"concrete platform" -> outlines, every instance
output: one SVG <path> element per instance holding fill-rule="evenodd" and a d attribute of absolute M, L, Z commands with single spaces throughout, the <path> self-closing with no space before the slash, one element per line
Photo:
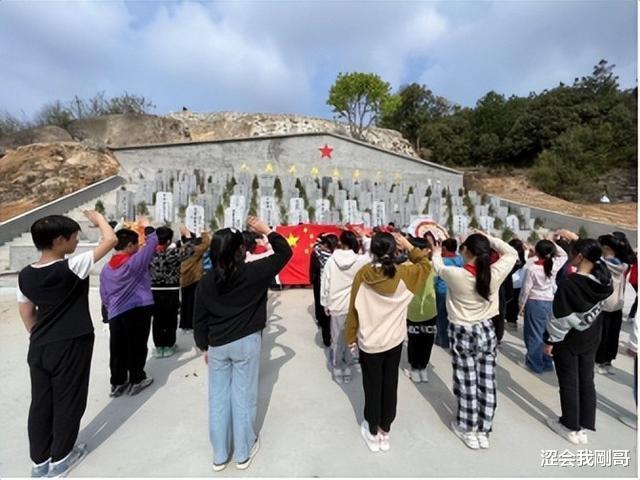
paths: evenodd
<path fill-rule="evenodd" d="M 297 476 L 382 477 L 493 477 L 636 476 L 637 455 L 636 432 L 616 419 L 621 414 L 637 417 L 632 394 L 633 360 L 625 354 L 630 324 L 625 324 L 614 376 L 596 376 L 598 395 L 597 432 L 590 434 L 590 444 L 578 447 L 567 442 L 547 428 L 544 419 L 560 412 L 555 374 L 536 376 L 519 365 L 524 355 L 520 331 L 506 333 L 498 360 L 498 407 L 489 451 L 470 451 L 448 429 L 455 403 L 451 390 L 451 369 L 448 352 L 434 346 L 429 383 L 414 385 L 407 377 L 400 375 L 398 414 L 392 430 L 390 452 L 370 454 L 360 436 L 358 426 L 362 418 L 363 396 L 359 374 L 349 385 L 339 386 L 331 380 L 324 349 L 320 347 L 319 334 L 311 316 L 311 290 L 289 290 L 270 293 L 271 317 L 264 333 L 258 416 L 262 448 L 249 469 L 239 473 L 232 464 L 218 476 L 292 477 Z M 207 431 L 207 372 L 201 356 L 194 353 L 192 337 L 178 336 L 180 354 L 168 359 L 148 359 L 147 372 L 156 379 L 153 385 L 136 397 L 108 398 L 108 337 L 100 322 L 98 290 L 91 289 L 91 308 L 97 331 L 88 404 L 79 439 L 89 445 L 90 454 L 70 475 L 80 477 L 210 477 L 212 456 Z M 30 471 L 26 425 L 30 396 L 29 374 L 26 362 L 27 336 L 18 317 L 14 289 L 0 288 L 0 377 L 2 381 L 0 400 L 0 477 L 27 476 Z M 629 450 L 629 466 L 543 467 L 541 452 L 550 449 L 575 454 L 580 450 Z"/>

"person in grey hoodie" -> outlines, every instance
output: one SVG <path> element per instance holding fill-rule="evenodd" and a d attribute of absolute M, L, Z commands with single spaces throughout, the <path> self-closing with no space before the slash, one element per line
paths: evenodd
<path fill-rule="evenodd" d="M 601 374 L 613 374 L 612 367 L 612 362 L 617 356 L 619 340 L 622 322 L 622 312 L 623 308 L 626 282 L 626 275 L 629 265 L 625 262 L 626 258 L 625 244 L 614 236 L 610 234 L 598 237 L 598 241 L 602 247 L 602 259 L 612 275 L 613 287 L 613 294 L 603 303 L 602 314 L 602 337 L 596 354 L 597 372 Z"/>
<path fill-rule="evenodd" d="M 338 383 L 349 383 L 351 379 L 351 372 L 350 365 L 357 362 L 357 357 L 351 355 L 350 351 L 347 347 L 345 339 L 345 327 L 349 304 L 349 298 L 354 277 L 359 270 L 370 261 L 370 255 L 359 255 L 360 246 L 358 239 L 353 232 L 345 230 L 340 234 L 338 247 L 326 263 L 321 278 L 321 288 L 320 303 L 326 309 L 325 313 L 331 317 L 331 361 L 334 380 Z"/>

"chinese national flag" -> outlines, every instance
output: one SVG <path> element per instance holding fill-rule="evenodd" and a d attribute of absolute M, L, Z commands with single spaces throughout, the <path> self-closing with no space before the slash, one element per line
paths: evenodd
<path fill-rule="evenodd" d="M 334 225 L 301 224 L 293 226 L 277 226 L 275 230 L 287 240 L 293 251 L 293 255 L 291 259 L 279 275 L 281 285 L 310 285 L 309 272 L 311 255 L 318 236 L 324 233 L 333 233 L 339 236 L 341 228 Z"/>

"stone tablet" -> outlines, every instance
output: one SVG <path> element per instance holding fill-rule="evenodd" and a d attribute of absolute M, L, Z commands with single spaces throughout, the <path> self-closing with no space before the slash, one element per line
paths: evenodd
<path fill-rule="evenodd" d="M 204 231 L 205 227 L 205 212 L 203 207 L 198 205 L 189 205 L 186 210 L 186 227 L 190 230 L 188 231 L 194 232 L 198 236 Z"/>
<path fill-rule="evenodd" d="M 156 222 L 173 222 L 174 218 L 174 214 L 173 195 L 171 192 L 157 192 L 156 195 L 155 213 L 154 218 Z"/>

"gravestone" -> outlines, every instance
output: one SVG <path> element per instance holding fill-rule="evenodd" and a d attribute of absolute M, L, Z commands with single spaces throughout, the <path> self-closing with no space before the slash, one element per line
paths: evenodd
<path fill-rule="evenodd" d="M 295 198 L 291 198 L 289 202 L 289 209 L 290 211 L 299 210 L 303 210 L 304 208 L 304 201 L 301 197 L 297 197 Z"/>
<path fill-rule="evenodd" d="M 134 220 L 135 216 L 135 209 L 134 196 L 133 192 L 125 190 L 118 190 L 116 194 L 116 217 L 123 217 L 126 219 Z"/>
<path fill-rule="evenodd" d="M 224 209 L 224 228 L 234 228 L 240 230 L 244 229 L 245 222 L 245 218 L 244 207 L 241 208 L 229 207 Z"/>
<path fill-rule="evenodd" d="M 198 236 L 204 231 L 205 227 L 205 212 L 203 207 L 198 205 L 189 205 L 186 210 L 186 226 L 190 232 L 194 232 Z"/>
<path fill-rule="evenodd" d="M 384 201 L 379 201 L 373 201 L 372 212 L 372 226 L 382 226 L 387 224 L 386 209 L 386 205 Z"/>
<path fill-rule="evenodd" d="M 345 200 L 343 207 L 343 215 L 344 223 L 359 223 L 357 203 L 355 200 Z"/>
<path fill-rule="evenodd" d="M 469 220 L 468 216 L 464 215 L 453 215 L 453 230 L 455 234 L 460 235 L 466 235 L 468 231 Z"/>
<path fill-rule="evenodd" d="M 156 199 L 154 220 L 157 222 L 173 222 L 174 218 L 174 214 L 173 195 L 171 192 L 156 192 Z"/>
<path fill-rule="evenodd" d="M 489 232 L 494 229 L 495 218 L 487 215 L 483 215 L 478 217 L 478 221 L 482 230 L 486 232 Z"/>
<path fill-rule="evenodd" d="M 315 210 L 316 208 L 315 217 L 316 223 L 329 223 L 330 202 L 325 199 L 317 199 L 315 203 Z"/>
<path fill-rule="evenodd" d="M 240 209 L 244 210 L 246 207 L 246 198 L 245 196 L 237 195 L 232 195 L 230 198 L 230 207 L 236 209 Z"/>
<path fill-rule="evenodd" d="M 519 232 L 520 230 L 520 226 L 518 217 L 515 215 L 508 215 L 505 222 L 507 227 L 508 228 L 515 233 Z"/>

